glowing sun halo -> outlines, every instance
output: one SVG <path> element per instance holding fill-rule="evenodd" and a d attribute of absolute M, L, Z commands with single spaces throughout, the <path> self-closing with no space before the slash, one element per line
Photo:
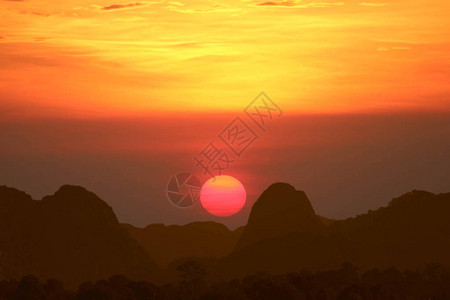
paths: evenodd
<path fill-rule="evenodd" d="M 203 184 L 200 194 L 200 200 L 204 208 L 213 215 L 221 217 L 228 217 L 240 211 L 246 202 L 246 192 L 244 187 L 239 180 L 231 176 L 225 175 L 221 175 L 210 179 Z"/>

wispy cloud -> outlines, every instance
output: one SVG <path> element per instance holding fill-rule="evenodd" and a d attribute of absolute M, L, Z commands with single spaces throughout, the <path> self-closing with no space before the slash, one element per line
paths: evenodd
<path fill-rule="evenodd" d="M 29 10 L 21 10 L 19 13 L 23 15 L 31 15 L 41 17 L 48 17 L 52 15 L 51 13 L 39 11 Z"/>
<path fill-rule="evenodd" d="M 138 16 L 131 16 L 129 17 L 124 17 L 114 18 L 113 21 L 128 22 L 138 22 L 147 20 L 147 18 Z"/>
<path fill-rule="evenodd" d="M 193 14 L 206 13 L 229 12 L 234 12 L 241 11 L 242 9 L 238 7 L 231 7 L 223 4 L 215 3 L 210 3 L 201 5 L 197 5 L 193 7 L 189 6 L 188 7 L 183 3 L 177 2 L 173 2 L 171 1 L 167 7 L 167 9 L 178 12 L 183 13 Z"/>
<path fill-rule="evenodd" d="M 337 6 L 342 6 L 346 4 L 343 2 L 316 2 L 304 3 L 300 1 L 286 0 L 288 1 L 281 1 L 277 2 L 271 1 L 259 3 L 255 6 L 276 7 L 280 7 L 299 8 L 321 8 Z"/>
<path fill-rule="evenodd" d="M 135 2 L 137 3 L 120 4 L 115 4 L 103 7 L 102 9 L 105 10 L 114 10 L 119 9 L 130 8 L 140 6 L 144 4 L 140 2 Z"/>
<path fill-rule="evenodd" d="M 169 1 L 170 6 L 171 5 L 178 6 L 183 6 L 186 4 L 176 1 Z"/>
<path fill-rule="evenodd" d="M 358 3 L 359 5 L 364 6 L 379 7 L 385 6 L 389 4 L 385 3 L 377 3 L 365 2 L 361 2 L 363 3 Z"/>
<path fill-rule="evenodd" d="M 265 2 L 257 4 L 260 6 L 295 6 L 295 2 L 293 1 L 288 1 L 276 2 L 268 1 L 270 2 Z"/>

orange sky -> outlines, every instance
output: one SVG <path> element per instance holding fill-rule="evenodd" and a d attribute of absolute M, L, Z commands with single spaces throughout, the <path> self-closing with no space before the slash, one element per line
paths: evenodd
<path fill-rule="evenodd" d="M 286 112 L 418 111 L 450 111 L 450 55 L 450 3 L 446 1 L 405 0 L 368 2 L 350 1 L 291 1 L 271 2 L 247 0 L 214 1 L 156 0 L 147 1 L 93 0 L 46 1 L 42 0 L 0 0 L 0 105 L 3 115 L 20 116 L 60 115 L 61 111 L 74 115 L 99 115 L 149 113 L 169 111 L 230 112 L 240 111 L 261 91 L 265 91 Z"/>

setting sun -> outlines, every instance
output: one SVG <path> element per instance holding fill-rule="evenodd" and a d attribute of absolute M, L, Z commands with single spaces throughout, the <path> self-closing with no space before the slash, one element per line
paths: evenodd
<path fill-rule="evenodd" d="M 233 215 L 242 209 L 246 201 L 246 192 L 244 187 L 239 180 L 231 176 L 225 175 L 221 175 L 212 178 L 205 182 L 201 190 L 200 199 L 202 206 L 210 213 L 216 216 L 223 217 L 227 217 Z"/>

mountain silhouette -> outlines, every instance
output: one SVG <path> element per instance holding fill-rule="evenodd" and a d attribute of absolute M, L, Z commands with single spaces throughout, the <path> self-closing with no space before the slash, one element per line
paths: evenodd
<path fill-rule="evenodd" d="M 305 193 L 301 191 L 297 191 L 294 187 L 286 183 L 275 183 L 265 190 L 255 203 L 252 208 L 247 225 L 244 230 L 243 234 L 236 247 L 238 249 L 244 248 L 255 243 L 266 239 L 283 236 L 290 233 L 306 233 L 325 234 L 326 228 L 316 215 Z"/>
<path fill-rule="evenodd" d="M 155 224 L 142 228 L 119 223 L 111 207 L 92 193 L 81 187 L 64 185 L 54 194 L 36 202 L 26 193 L 0 185 L 0 278 L 15 279 L 30 274 L 43 278 L 56 278 L 74 286 L 83 281 L 102 279 L 121 273 L 131 279 L 161 282 L 175 278 L 173 271 L 182 270 L 188 278 L 190 270 L 196 274 L 204 274 L 205 269 L 211 279 L 227 279 L 243 277 L 259 271 L 276 274 L 298 271 L 304 269 L 312 271 L 338 269 L 345 261 L 362 269 L 398 267 L 404 269 L 421 268 L 430 263 L 438 263 L 450 268 L 450 220 L 448 216 L 450 209 L 450 193 L 436 195 L 425 191 L 412 191 L 390 201 L 388 206 L 345 220 L 333 220 L 317 216 L 305 193 L 286 183 L 274 183 L 264 191 L 253 206 L 246 226 L 233 231 L 221 224 L 213 222 L 197 222 L 185 225 L 169 225 Z"/>
<path fill-rule="evenodd" d="M 382 268 L 394 266 L 401 268 L 414 268 L 421 267 L 430 262 L 438 262 L 445 265 L 450 266 L 450 222 L 449 214 L 450 210 L 450 193 L 436 195 L 428 192 L 415 190 L 390 201 L 388 206 L 356 217 L 332 223 L 329 227 L 330 233 L 340 238 L 346 249 L 348 261 L 363 268 Z"/>
<path fill-rule="evenodd" d="M 26 193 L 4 186 L 0 186 L 0 277 L 7 278 L 19 278 L 28 274 L 32 274 L 42 278 L 57 278 L 64 281 L 70 285 L 74 286 L 85 280 L 95 280 L 105 278 L 117 274 L 123 274 L 131 278 L 140 279 L 156 280 L 157 267 L 142 248 L 119 223 L 111 207 L 92 193 L 81 187 L 64 185 L 54 195 L 45 197 L 40 201 L 35 201 Z"/>
<path fill-rule="evenodd" d="M 252 207 L 247 226 L 245 228 L 242 236 L 233 252 L 218 263 L 214 272 L 220 277 L 242 276 L 260 271 L 275 273 L 283 273 L 288 271 L 304 269 L 316 270 L 327 269 L 337 267 L 342 260 L 339 250 L 328 235 L 326 227 L 315 213 L 313 208 L 305 193 L 297 190 L 292 186 L 286 183 L 275 183 L 265 190 Z"/>
<path fill-rule="evenodd" d="M 166 267 L 172 262 L 178 259 L 188 257 L 222 257 L 230 253 L 235 246 L 242 233 L 244 227 L 240 227 L 233 231 L 229 230 L 225 225 L 214 222 L 196 222 L 185 225 L 176 225 L 166 226 L 162 224 L 153 224 L 143 228 L 138 228 L 128 224 L 121 224 L 127 229 L 131 236 L 139 242 L 147 252 L 149 256 L 157 262 L 161 267 Z"/>
<path fill-rule="evenodd" d="M 345 262 L 349 262 L 363 269 L 396 267 L 404 269 L 420 268 L 430 263 L 439 263 L 450 267 L 450 220 L 448 216 L 450 209 L 450 193 L 437 195 L 422 191 L 413 191 L 392 200 L 388 206 L 349 219 L 336 221 L 316 216 L 306 195 L 287 184 L 279 183 L 271 185 L 258 199 L 251 210 L 248 222 L 241 239 L 232 253 L 220 261 L 216 267 L 215 272 L 222 277 L 244 276 L 260 271 L 278 274 L 306 269 L 311 270 L 324 270 L 336 268 Z"/>

